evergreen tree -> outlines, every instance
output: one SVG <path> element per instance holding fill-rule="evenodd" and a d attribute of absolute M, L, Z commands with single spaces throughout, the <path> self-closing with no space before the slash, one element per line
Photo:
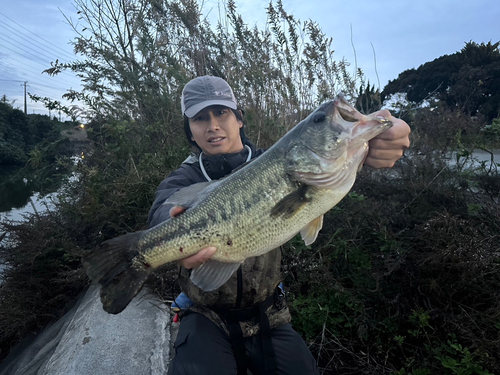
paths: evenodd
<path fill-rule="evenodd" d="M 408 100 L 417 103 L 427 99 L 434 98 L 442 101 L 452 108 L 459 108 L 465 113 L 472 115 L 480 113 L 490 120 L 500 115 L 500 57 L 499 42 L 492 44 L 491 42 L 478 44 L 474 42 L 467 42 L 460 52 L 450 55 L 445 55 L 422 65 L 417 69 L 406 70 L 399 75 L 397 79 L 390 81 L 381 94 L 384 101 L 389 95 L 400 92 L 407 93 Z"/>

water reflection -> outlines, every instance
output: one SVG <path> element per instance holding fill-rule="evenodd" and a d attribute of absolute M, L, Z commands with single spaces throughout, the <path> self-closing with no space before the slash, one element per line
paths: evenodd
<path fill-rule="evenodd" d="M 4 212 L 9 211 L 14 208 L 22 208 L 27 204 L 35 189 L 35 184 L 24 177 L 19 176 L 15 178 L 2 177 L 0 184 L 0 212 Z"/>
<path fill-rule="evenodd" d="M 60 188 L 65 177 L 71 172 L 71 168 L 65 168 L 59 165 L 36 171 L 30 171 L 26 168 L 11 169 L 0 167 L 0 211 L 1 217 L 7 217 L 12 220 L 18 220 L 17 216 L 17 211 L 24 212 L 45 211 L 45 204 L 50 203 L 50 195 L 54 193 Z M 11 217 L 16 215 L 16 219 Z"/>
<path fill-rule="evenodd" d="M 23 206 L 6 211 L 0 213 L 0 221 L 5 219 L 12 221 L 19 221 L 24 220 L 24 216 L 29 214 L 40 213 L 45 211 L 50 210 L 54 207 L 53 200 L 56 196 L 57 193 L 53 193 L 46 195 L 42 195 L 37 192 L 28 198 L 27 203 Z"/>

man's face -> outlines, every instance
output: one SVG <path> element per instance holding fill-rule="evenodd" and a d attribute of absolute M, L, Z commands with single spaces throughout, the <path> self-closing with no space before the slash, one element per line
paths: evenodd
<path fill-rule="evenodd" d="M 193 117 L 189 119 L 189 123 L 193 141 L 197 143 L 204 153 L 208 155 L 214 155 L 226 153 L 235 153 L 241 151 L 243 147 L 240 135 L 240 128 L 244 125 L 236 117 L 230 109 L 224 106 L 217 105 L 207 107 L 199 112 Z"/>

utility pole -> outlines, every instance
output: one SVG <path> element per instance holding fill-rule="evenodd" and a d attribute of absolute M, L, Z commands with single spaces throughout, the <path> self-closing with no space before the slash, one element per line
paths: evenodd
<path fill-rule="evenodd" d="M 27 114 L 27 103 L 26 88 L 28 81 L 24 81 L 22 85 L 23 87 L 24 85 L 24 112 L 26 116 Z"/>

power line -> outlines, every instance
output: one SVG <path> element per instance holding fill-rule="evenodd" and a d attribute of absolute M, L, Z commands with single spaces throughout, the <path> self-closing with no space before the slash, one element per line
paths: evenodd
<path fill-rule="evenodd" d="M 29 92 L 35 94 L 43 96 L 59 98 L 62 99 L 62 96 L 68 92 L 68 88 L 61 89 L 55 88 L 51 88 L 44 85 L 37 84 L 37 83 L 32 81 L 28 81 L 30 87 Z M 20 93 L 20 89 L 13 85 L 8 85 L 10 86 L 2 87 L 0 90 L 1 93 L 5 92 L 16 93 Z"/>
<path fill-rule="evenodd" d="M 36 93 L 39 95 L 46 94 L 43 96 L 54 97 L 62 97 L 63 94 L 67 92 L 68 88 L 55 88 L 31 81 L 25 81 L 29 83 L 30 88 L 29 93 Z M 0 91 L 20 92 L 21 90 L 16 88 L 17 84 L 16 87 L 12 86 L 2 88 Z M 24 81 L 15 81 L 18 82 L 26 82 Z"/>
<path fill-rule="evenodd" d="M 40 46 L 36 44 L 21 35 L 17 35 L 16 37 L 26 41 L 34 46 L 35 47 L 31 47 L 19 41 L 17 41 L 17 43 L 15 46 L 21 45 L 27 48 L 35 48 L 43 52 L 38 52 L 37 50 L 37 53 L 46 58 L 50 61 L 56 59 L 53 57 L 49 56 L 44 53 L 43 49 L 39 47 Z M 10 30 L 8 30 L 4 25 L 0 24 L 0 26 L 10 32 L 12 31 Z"/>
<path fill-rule="evenodd" d="M 69 86 L 63 87 L 51 85 L 50 86 L 39 82 L 37 79 L 33 80 L 22 80 L 4 79 L 0 79 L 0 81 L 7 82 L 19 82 L 23 83 L 26 81 L 30 83 L 30 93 L 35 93 L 38 95 L 53 98 L 58 98 L 58 100 L 67 100 L 61 97 L 70 90 L 73 86 L 67 87 Z M 5 85 L 0 88 L 0 92 L 13 94 L 20 95 L 22 90 L 16 86 L 18 85 Z M 77 89 L 79 87 L 74 87 Z"/>
<path fill-rule="evenodd" d="M 48 75 L 44 75 L 42 70 L 39 71 L 35 70 L 33 66 L 27 64 L 22 61 L 16 62 L 24 66 L 23 71 L 23 75 L 26 75 L 26 72 L 30 72 L 35 75 L 30 77 L 37 77 L 33 79 L 39 80 L 41 79 L 49 83 L 49 80 L 55 79 L 60 81 L 64 80 L 64 76 L 70 77 L 70 78 L 78 80 L 78 78 L 72 75 L 67 72 L 63 72 L 65 76 L 56 75 L 50 78 Z M 36 64 L 41 64 L 28 58 L 18 54 L 18 53 L 10 48 L 0 44 L 0 46 Z M 45 65 L 43 70 L 45 70 Z"/>
<path fill-rule="evenodd" d="M 11 41 L 4 38 L 0 35 L 0 39 L 16 48 L 22 49 L 21 50 L 21 51 L 29 55 L 33 56 L 33 58 L 43 63 L 48 63 L 48 62 L 41 59 L 30 52 L 26 51 L 21 48 L 19 48 L 19 44 L 15 44 Z M 9 49 L 13 52 L 18 53 L 11 49 Z M 3 48 L 9 48 L 7 47 L 3 46 L 5 47 Z"/>
<path fill-rule="evenodd" d="M 71 89 L 71 88 L 50 87 L 33 81 L 27 80 L 30 84 L 30 92 L 36 92 L 38 93 L 43 92 L 47 92 L 51 94 L 47 96 L 54 96 L 61 97 Z M 0 89 L 0 92 L 3 91 L 19 92 L 15 85 L 6 85 Z"/>
<path fill-rule="evenodd" d="M 3 27 L 7 32 L 12 33 L 17 37 L 22 39 L 36 47 L 41 49 L 40 46 L 43 46 L 43 50 L 50 51 L 58 56 L 62 55 L 69 60 L 73 60 L 76 59 L 76 55 L 72 55 L 58 51 L 51 47 L 39 42 L 35 42 L 32 38 L 30 40 L 28 36 L 6 24 L 0 24 L 0 27 Z"/>
<path fill-rule="evenodd" d="M 53 46 L 61 51 L 66 54 L 68 53 L 62 49 L 58 46 L 43 38 L 38 35 L 25 27 L 12 19 L 6 15 L 4 13 L 0 12 L 0 15 L 6 18 L 23 29 L 27 31 L 43 41 Z M 75 57 L 71 57 L 72 60 Z"/>
<path fill-rule="evenodd" d="M 35 60 L 34 59 L 38 60 L 38 63 L 49 64 L 49 62 L 41 59 L 36 56 L 30 52 L 24 50 L 17 45 L 7 40 L 1 36 L 0 35 L 0 39 L 19 49 L 24 53 L 32 56 L 35 58 L 33 59 L 29 58 L 4 45 L 0 44 L 3 48 L 7 49 L 14 53 L 30 60 L 31 61 L 35 62 Z M 67 72 L 62 70 L 61 74 L 72 76 Z"/>
<path fill-rule="evenodd" d="M 62 94 L 73 88 L 78 90 L 82 83 L 79 77 L 72 72 L 64 71 L 52 77 L 42 73 L 42 70 L 46 70 L 50 62 L 55 59 L 47 55 L 53 53 L 71 62 L 77 59 L 77 56 L 69 53 L 55 44 L 45 39 L 4 14 L 0 11 L 0 15 L 13 23 L 11 24 L 5 22 L 0 25 L 4 29 L 3 38 L 0 34 L 1 48 L 7 50 L 14 54 L 13 59 L 17 60 L 14 66 L 11 61 L 5 67 L 9 70 L 7 78 L 13 70 L 15 76 L 21 76 L 28 80 L 6 79 L 1 78 L 0 81 L 5 82 L 22 82 L 24 86 L 24 109 L 26 113 L 26 86 L 29 81 L 29 91 L 43 97 L 56 98 L 62 102 L 72 102 L 62 97 Z M 13 96 L 22 99 L 22 87 L 16 91 L 13 84 L 7 84 L 0 90 L 10 92 L 16 92 Z M 63 79 L 69 77 L 77 82 L 72 83 Z M 35 101 L 37 107 L 44 104 Z M 43 69 L 37 70 L 36 66 L 43 66 Z M 35 36 L 38 40 L 32 39 L 31 35 Z M 20 28 L 28 32 L 28 34 L 19 29 Z M 65 88 L 58 87 L 62 84 Z M 77 100 L 75 104 L 81 104 Z M 19 26 L 17 28 L 13 24 Z"/>

